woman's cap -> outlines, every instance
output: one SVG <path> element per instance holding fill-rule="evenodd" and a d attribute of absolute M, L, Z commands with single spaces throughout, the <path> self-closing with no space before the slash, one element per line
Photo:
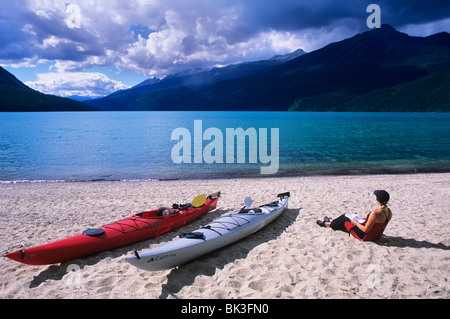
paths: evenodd
<path fill-rule="evenodd" d="M 390 197 L 389 193 L 384 190 L 375 190 L 374 193 L 377 199 L 381 204 L 386 203 L 389 201 Z"/>

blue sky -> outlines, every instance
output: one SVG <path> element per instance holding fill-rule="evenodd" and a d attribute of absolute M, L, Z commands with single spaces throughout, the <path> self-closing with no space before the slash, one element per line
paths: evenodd
<path fill-rule="evenodd" d="M 207 68 L 254 60 L 266 59 L 278 54 L 285 54 L 301 48 L 308 52 L 367 30 L 366 19 L 368 15 L 366 8 L 371 3 L 377 3 L 381 9 L 381 21 L 411 35 L 424 36 L 444 31 L 450 32 L 450 0 L 386 0 L 382 1 L 342 0 L 146 0 L 0 0 L 0 64 L 28 85 L 45 93 L 67 96 L 73 95 L 102 96 L 137 84 L 150 77 L 159 77 L 196 67 Z"/>

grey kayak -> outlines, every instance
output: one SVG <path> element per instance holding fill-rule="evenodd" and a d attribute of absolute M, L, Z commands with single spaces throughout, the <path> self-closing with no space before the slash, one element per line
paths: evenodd
<path fill-rule="evenodd" d="M 256 208 L 244 208 L 237 212 L 225 215 L 196 230 L 191 233 L 183 234 L 177 239 L 169 243 L 150 250 L 139 253 L 136 250 L 134 255 L 126 258 L 126 261 L 132 265 L 148 271 L 157 271 L 169 269 L 183 264 L 196 258 L 237 241 L 259 230 L 269 224 L 280 215 L 288 207 L 288 203 L 290 192 L 277 194 L 278 200 L 272 203 L 260 206 Z"/>

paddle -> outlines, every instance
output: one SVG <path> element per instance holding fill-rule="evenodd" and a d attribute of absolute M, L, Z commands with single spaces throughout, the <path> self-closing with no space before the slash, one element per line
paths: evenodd
<path fill-rule="evenodd" d="M 206 196 L 205 194 L 201 194 L 196 197 L 189 203 L 181 205 L 175 204 L 174 203 L 173 208 L 178 209 L 179 211 L 187 209 L 188 207 L 192 207 L 197 208 L 205 204 L 206 200 Z"/>
<path fill-rule="evenodd" d="M 246 197 L 244 201 L 245 207 L 243 208 L 250 208 L 251 204 L 252 206 L 253 201 L 250 197 Z"/>
<path fill-rule="evenodd" d="M 201 194 L 194 198 L 191 203 L 191 206 L 195 207 L 199 207 L 205 204 L 206 200 L 206 196 L 205 194 Z"/>

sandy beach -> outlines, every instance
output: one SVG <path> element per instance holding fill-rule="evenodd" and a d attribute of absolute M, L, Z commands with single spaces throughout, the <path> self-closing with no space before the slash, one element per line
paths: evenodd
<path fill-rule="evenodd" d="M 106 224 L 142 211 L 181 202 L 188 202 L 198 194 L 219 191 L 223 193 L 216 210 L 185 226 L 156 238 L 61 264 L 45 266 L 29 266 L 1 257 L 0 262 L 2 277 L 0 284 L 0 298 L 205 298 L 450 298 L 450 174 L 418 174 L 412 175 L 334 176 L 214 180 L 50 183 L 0 184 L 0 251 L 17 250 L 18 246 L 30 247 L 75 235 L 86 229 Z M 274 200 L 277 193 L 291 191 L 289 209 L 270 225 L 243 240 L 175 269 L 157 272 L 147 272 L 132 266 L 123 260 L 136 248 L 140 251 L 155 247 L 176 239 L 181 233 L 191 231 L 223 214 L 241 208 L 245 197 L 250 196 L 257 206 Z M 331 217 L 350 212 L 364 216 L 377 207 L 371 192 L 376 189 L 386 189 L 391 195 L 390 205 L 394 216 L 385 232 L 385 236 L 376 242 L 360 242 L 347 234 L 318 227 L 315 222 L 326 215 Z"/>

